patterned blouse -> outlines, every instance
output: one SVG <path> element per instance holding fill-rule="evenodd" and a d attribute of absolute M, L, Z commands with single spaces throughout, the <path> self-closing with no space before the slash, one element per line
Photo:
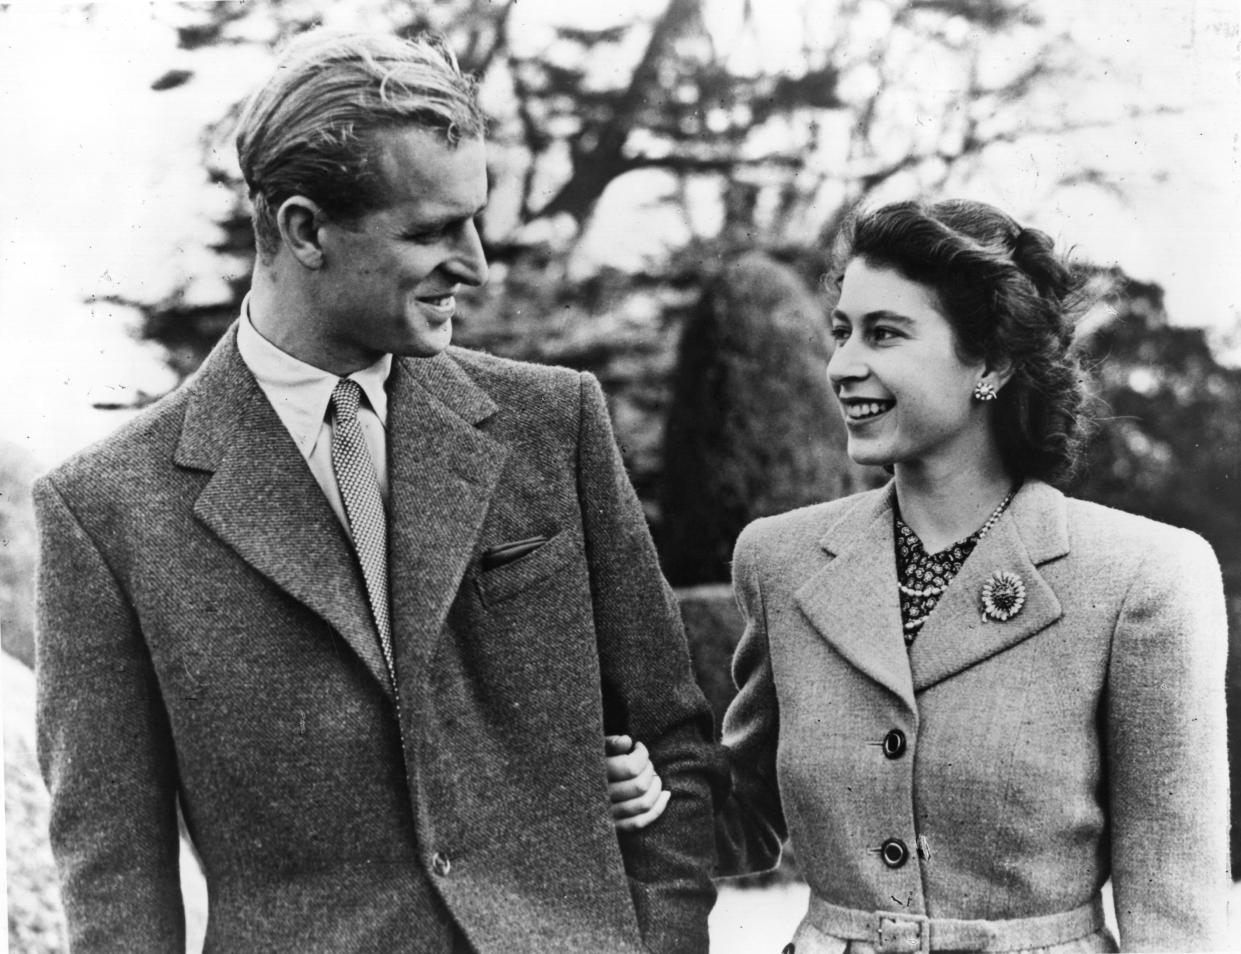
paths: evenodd
<path fill-rule="evenodd" d="M 941 596 L 973 550 L 983 532 L 981 528 L 964 540 L 954 544 L 935 554 L 928 554 L 919 538 L 897 515 L 895 519 L 897 575 L 900 586 L 900 606 L 906 647 L 910 646 Z"/>

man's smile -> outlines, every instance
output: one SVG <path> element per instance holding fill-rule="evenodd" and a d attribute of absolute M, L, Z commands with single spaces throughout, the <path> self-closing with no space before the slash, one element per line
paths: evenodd
<path fill-rule="evenodd" d="M 439 295 L 423 296 L 416 296 L 415 300 L 424 308 L 432 312 L 434 316 L 442 320 L 450 319 L 455 311 L 455 295 L 451 292 Z"/>

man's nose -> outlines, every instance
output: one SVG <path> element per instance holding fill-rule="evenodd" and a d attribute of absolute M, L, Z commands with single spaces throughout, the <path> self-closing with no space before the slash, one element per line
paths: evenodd
<path fill-rule="evenodd" d="M 455 277 L 463 284 L 478 286 L 484 284 L 488 277 L 489 271 L 480 236 L 474 221 L 469 221 L 463 229 L 453 255 L 448 264 Z"/>

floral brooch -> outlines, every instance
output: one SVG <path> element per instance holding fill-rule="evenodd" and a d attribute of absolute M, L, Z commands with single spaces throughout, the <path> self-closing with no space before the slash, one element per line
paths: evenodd
<path fill-rule="evenodd" d="M 983 585 L 981 593 L 984 620 L 1002 622 L 1009 620 L 1020 612 L 1024 605 L 1026 597 L 1025 585 L 1019 576 L 1007 571 L 997 571 Z"/>

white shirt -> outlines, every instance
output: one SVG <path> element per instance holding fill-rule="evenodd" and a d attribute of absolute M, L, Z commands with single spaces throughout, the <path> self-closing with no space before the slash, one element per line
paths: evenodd
<path fill-rule="evenodd" d="M 349 533 L 349 525 L 331 462 L 332 423 L 329 412 L 329 401 L 339 377 L 299 360 L 271 343 L 255 329 L 249 317 L 248 301 L 243 303 L 237 338 L 239 352 L 301 453 L 343 527 Z M 365 399 L 360 402 L 358 420 L 370 453 L 383 499 L 388 500 L 388 474 L 386 444 L 387 395 L 385 385 L 393 361 L 389 353 L 367 368 L 347 375 L 360 385 Z"/>

